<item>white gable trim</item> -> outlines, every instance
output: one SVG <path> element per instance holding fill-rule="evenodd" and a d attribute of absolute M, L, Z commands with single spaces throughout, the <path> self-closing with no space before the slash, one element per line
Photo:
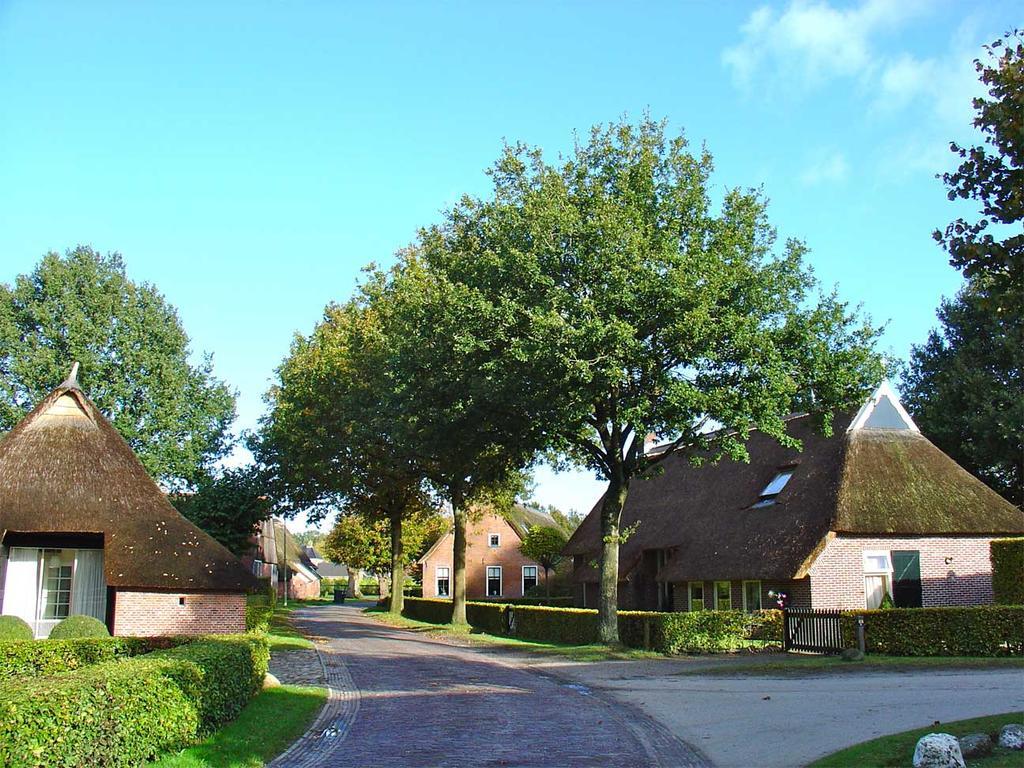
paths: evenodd
<path fill-rule="evenodd" d="M 861 407 L 847 431 L 852 432 L 865 428 L 881 401 L 888 399 L 904 426 L 894 428 L 908 430 L 916 433 L 920 431 L 902 404 L 887 380 L 883 380 L 873 394 Z"/>

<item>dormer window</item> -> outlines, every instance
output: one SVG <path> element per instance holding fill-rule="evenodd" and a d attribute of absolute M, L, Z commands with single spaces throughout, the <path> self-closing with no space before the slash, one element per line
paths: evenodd
<path fill-rule="evenodd" d="M 762 491 L 759 500 L 751 506 L 755 508 L 768 506 L 774 504 L 776 498 L 786 486 L 793 475 L 795 470 L 791 468 L 787 468 L 779 471 L 775 476 Z"/>

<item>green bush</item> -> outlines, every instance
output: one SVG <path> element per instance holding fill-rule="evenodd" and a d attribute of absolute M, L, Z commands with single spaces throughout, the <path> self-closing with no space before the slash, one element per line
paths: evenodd
<path fill-rule="evenodd" d="M 402 615 L 411 619 L 431 623 L 447 623 L 451 621 L 452 613 L 452 601 L 441 599 L 417 598 L 406 598 L 404 602 Z M 387 601 L 383 601 L 385 608 Z"/>
<path fill-rule="evenodd" d="M 29 676 L 57 674 L 108 661 L 133 657 L 160 648 L 167 648 L 186 642 L 188 638 L 156 638 L 109 637 L 105 638 L 57 639 L 37 640 L 32 642 L 0 643 L 0 679 L 9 676 Z"/>
<path fill-rule="evenodd" d="M 365 596 L 378 596 L 380 592 L 379 584 L 375 581 L 364 581 L 360 583 L 360 592 Z"/>
<path fill-rule="evenodd" d="M 467 602 L 466 611 L 468 624 L 490 634 L 499 635 L 507 634 L 506 629 L 505 606 L 500 604 L 477 602 Z"/>
<path fill-rule="evenodd" d="M 320 583 L 320 596 L 333 598 L 335 588 L 347 589 L 348 583 L 348 579 L 344 578 L 323 578 Z"/>
<path fill-rule="evenodd" d="M 1024 606 L 976 606 L 971 607 L 902 608 L 851 612 L 844 616 L 844 643 L 851 646 L 855 643 L 855 624 L 857 615 L 865 616 L 865 634 L 866 650 L 870 653 L 904 656 L 999 656 L 1024 654 Z"/>
<path fill-rule="evenodd" d="M 30 625 L 19 617 L 15 616 L 4 615 L 0 617 L 0 642 L 13 641 L 29 641 L 34 639 L 34 634 Z"/>
<path fill-rule="evenodd" d="M 546 598 L 548 597 L 538 596 L 540 597 L 529 597 L 505 599 L 487 599 L 480 601 L 486 603 L 496 603 L 508 605 L 520 606 L 524 605 L 529 606 L 565 607 L 570 608 L 574 606 L 574 598 L 570 596 Z"/>
<path fill-rule="evenodd" d="M 266 639 L 250 635 L 214 637 L 125 660 L 107 661 L 68 673 L 25 678 L 5 678 L 0 684 L 0 766 L 101 766 L 109 768 L 136 766 L 164 751 L 180 749 L 239 712 L 256 691 L 265 674 L 268 655 Z"/>
<path fill-rule="evenodd" d="M 252 594 L 247 597 L 245 619 L 247 632 L 267 632 L 275 609 L 275 601 L 271 600 L 264 594 Z"/>
<path fill-rule="evenodd" d="M 762 609 L 745 615 L 747 620 L 745 634 L 746 639 L 768 642 L 783 643 L 783 615 L 780 609 Z"/>
<path fill-rule="evenodd" d="M 110 633 L 105 624 L 92 616 L 80 615 L 72 615 L 59 622 L 51 631 L 49 637 L 55 640 L 86 638 L 101 638 L 110 637 Z"/>
<path fill-rule="evenodd" d="M 530 640 L 576 645 L 590 644 L 596 642 L 598 637 L 598 615 L 595 609 L 558 608 L 539 606 L 515 606 L 510 609 L 513 613 L 511 634 L 518 638 Z"/>
<path fill-rule="evenodd" d="M 1008 605 L 1024 605 L 1024 538 L 994 539 L 990 544 L 990 558 L 992 565 L 992 575 L 994 599 L 997 604 Z"/>

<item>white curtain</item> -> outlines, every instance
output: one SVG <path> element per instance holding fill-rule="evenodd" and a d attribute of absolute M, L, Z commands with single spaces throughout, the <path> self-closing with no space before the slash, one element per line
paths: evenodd
<path fill-rule="evenodd" d="M 35 631 L 37 616 L 39 553 L 38 548 L 10 547 L 7 565 L 4 589 L 3 614 L 17 616 L 25 620 Z"/>
<path fill-rule="evenodd" d="M 887 576 L 883 575 L 867 575 L 865 579 L 866 607 L 869 609 L 877 609 L 881 604 L 884 595 L 887 591 Z"/>
<path fill-rule="evenodd" d="M 74 572 L 72 582 L 71 613 L 92 616 L 104 622 L 105 619 L 106 588 L 103 567 L 103 551 L 96 549 L 80 549 L 76 552 Z"/>

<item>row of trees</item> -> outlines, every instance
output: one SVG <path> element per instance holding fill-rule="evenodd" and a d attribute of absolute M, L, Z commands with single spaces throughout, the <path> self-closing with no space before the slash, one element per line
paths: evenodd
<path fill-rule="evenodd" d="M 608 483 L 601 510 L 601 638 L 617 641 L 616 599 L 621 512 L 634 479 L 670 455 L 744 458 L 746 437 L 756 428 L 789 445 L 783 419 L 794 411 L 813 411 L 826 431 L 833 410 L 853 406 L 883 374 L 872 344 L 878 332 L 831 294 L 821 294 L 803 259 L 807 248 L 795 240 L 778 245 L 759 191 L 735 189 L 716 202 L 709 196 L 710 154 L 691 153 L 683 136 L 667 136 L 664 123 L 645 120 L 596 127 L 569 157 L 550 164 L 539 150 L 509 145 L 491 171 L 494 193 L 484 198 L 464 197 L 437 225 L 425 229 L 389 270 L 370 268 L 353 300 L 329 308 L 311 336 L 297 338 L 278 374 L 256 448 L 283 500 L 316 516 L 336 508 L 389 521 L 393 579 L 400 578 L 403 521 L 440 499 L 451 507 L 454 521 L 453 622 L 465 622 L 465 535 L 467 519 L 477 504 L 509 502 L 538 455 L 589 468 Z M 651 432 L 668 440 L 668 449 L 652 456 L 643 453 L 644 436 Z M 392 585 L 392 610 L 401 610 L 401 584 Z"/>

